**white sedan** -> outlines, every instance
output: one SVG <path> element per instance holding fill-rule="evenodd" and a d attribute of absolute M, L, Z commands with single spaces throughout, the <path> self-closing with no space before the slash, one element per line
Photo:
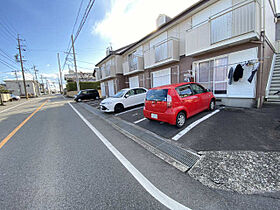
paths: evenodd
<path fill-rule="evenodd" d="M 115 112 L 117 113 L 123 111 L 123 109 L 129 107 L 141 104 L 144 104 L 147 89 L 138 87 L 140 88 L 128 88 L 120 90 L 118 93 L 111 97 L 104 99 L 100 104 L 100 109 L 104 112 Z"/>

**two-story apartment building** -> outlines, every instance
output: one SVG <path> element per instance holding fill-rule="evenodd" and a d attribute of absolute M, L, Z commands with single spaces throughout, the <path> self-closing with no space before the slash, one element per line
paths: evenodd
<path fill-rule="evenodd" d="M 143 86 L 147 88 L 168 84 L 186 81 L 195 81 L 212 90 L 216 97 L 221 100 L 223 104 L 228 105 L 249 107 L 263 104 L 265 93 L 265 89 L 268 79 L 272 58 L 276 50 L 275 31 L 276 12 L 273 3 L 269 0 L 202 0 L 171 19 L 164 15 L 160 15 L 157 21 L 157 30 L 149 34 L 133 44 L 129 46 L 119 54 L 122 58 L 123 62 L 122 68 L 123 72 L 124 82 L 123 86 L 128 87 Z"/>
<path fill-rule="evenodd" d="M 125 77 L 123 77 L 123 58 L 120 54 L 126 50 L 129 46 L 127 46 L 114 51 L 113 50 L 107 49 L 106 53 L 106 57 L 95 65 L 99 68 L 97 69 L 96 70 L 96 81 L 100 81 L 101 91 L 102 97 L 105 97 L 112 96 L 118 91 L 123 88 L 124 88 L 128 85 L 126 85 Z"/>

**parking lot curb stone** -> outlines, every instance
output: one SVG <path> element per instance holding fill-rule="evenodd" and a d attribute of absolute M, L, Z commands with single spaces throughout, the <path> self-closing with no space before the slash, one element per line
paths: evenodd
<path fill-rule="evenodd" d="M 132 124 L 112 115 L 107 115 L 101 112 L 97 109 L 87 104 L 83 103 L 79 105 L 88 111 L 95 115 L 96 115 L 108 123 L 117 130 L 137 143 L 149 151 L 169 164 L 173 166 L 183 172 L 188 171 L 200 158 L 200 156 L 194 152 L 182 148 L 171 142 L 170 141 L 158 136 L 155 134 Z M 184 160 L 185 163 L 182 162 L 178 159 Z"/>

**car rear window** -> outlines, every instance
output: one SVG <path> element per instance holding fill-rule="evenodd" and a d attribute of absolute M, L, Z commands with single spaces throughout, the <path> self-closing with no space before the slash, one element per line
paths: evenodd
<path fill-rule="evenodd" d="M 166 101 L 167 99 L 167 97 L 168 89 L 153 89 L 148 91 L 146 96 L 146 100 L 151 101 Z"/>

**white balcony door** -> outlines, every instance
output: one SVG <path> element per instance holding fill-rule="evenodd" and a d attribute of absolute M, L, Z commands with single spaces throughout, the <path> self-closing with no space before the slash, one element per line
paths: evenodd
<path fill-rule="evenodd" d="M 114 84 L 113 80 L 109 80 L 111 81 L 108 81 L 109 95 L 110 96 L 116 95 L 115 94 Z"/>
<path fill-rule="evenodd" d="M 137 76 L 133 76 L 135 77 L 130 77 L 129 80 L 129 87 L 132 88 L 139 87 L 139 77 Z"/>
<path fill-rule="evenodd" d="M 105 97 L 106 95 L 105 84 L 103 83 L 99 84 L 101 85 L 101 91 L 102 97 Z"/>
<path fill-rule="evenodd" d="M 157 87 L 159 86 L 171 84 L 171 69 L 169 68 L 167 69 L 166 69 L 158 71 L 152 73 L 152 85 L 153 87 Z"/>

